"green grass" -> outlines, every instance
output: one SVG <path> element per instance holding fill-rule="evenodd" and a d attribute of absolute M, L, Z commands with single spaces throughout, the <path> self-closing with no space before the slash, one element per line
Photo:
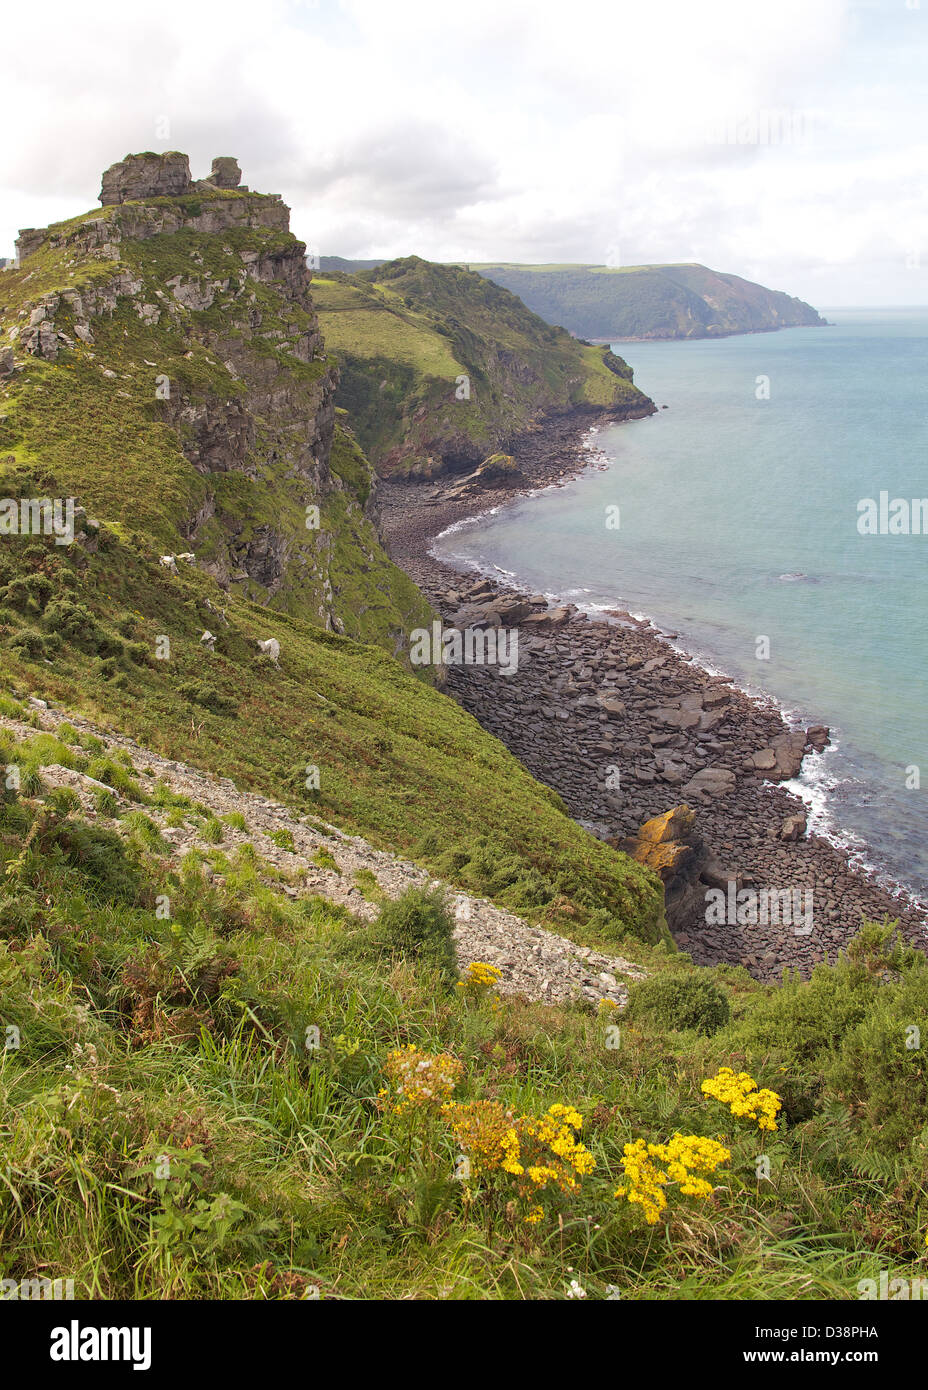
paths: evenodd
<path fill-rule="evenodd" d="M 232 778 L 239 787 L 269 795 L 384 847 L 410 856 L 461 886 L 582 939 L 616 941 L 624 937 L 668 945 L 659 884 L 648 871 L 587 834 L 571 820 L 557 795 L 535 782 L 505 749 L 452 701 L 407 670 L 385 651 L 318 628 L 288 614 L 275 614 L 273 631 L 281 643 L 280 667 L 269 666 L 256 652 L 256 641 L 269 633 L 265 609 L 224 593 L 201 570 L 183 564 L 177 577 L 166 573 L 143 548 L 108 531 L 98 551 L 34 543 L 13 537 L 1 560 L 14 573 L 42 573 L 50 582 L 44 606 L 0 622 L 1 684 L 12 698 L 27 689 L 136 739 L 140 745 Z M 133 639 L 146 654 L 142 661 L 125 649 L 105 671 L 92 651 L 65 644 L 49 656 L 30 657 L 13 644 L 27 625 L 43 634 L 61 592 L 86 614 L 83 623 L 118 648 L 128 641 L 115 631 L 120 615 L 131 614 Z M 98 748 L 84 766 L 121 796 L 139 800 L 139 787 L 129 769 Z M 204 651 L 199 638 L 207 626 L 218 635 L 215 653 Z M 170 660 L 157 660 L 158 638 L 170 637 Z M 306 769 L 319 768 L 319 790 L 314 790 Z M 54 749 L 43 761 L 62 761 Z"/>
<path fill-rule="evenodd" d="M 918 953 L 892 946 L 885 931 L 869 927 L 851 954 L 792 992 L 761 988 L 738 969 L 711 972 L 731 1004 L 731 1022 L 711 1036 L 632 1026 L 592 1011 L 477 998 L 453 986 L 443 966 L 440 920 L 418 901 L 395 904 L 395 922 L 365 926 L 319 899 L 292 900 L 261 883 L 259 863 L 245 856 L 223 862 L 224 884 L 205 884 L 194 859 L 178 870 L 159 859 L 136 821 L 126 843 L 44 803 L 6 796 L 0 807 L 0 1024 L 19 1044 L 0 1053 L 0 1138 L 5 1158 L 0 1220 L 5 1277 L 74 1278 L 77 1298 L 322 1298 L 560 1299 L 575 1279 L 592 1299 L 618 1289 L 623 1300 L 856 1298 L 861 1278 L 922 1274 L 928 1209 L 928 1101 L 919 1057 L 867 1029 L 892 1015 L 925 1017 L 928 965 Z M 509 1204 L 512 1188 L 453 1178 L 460 1151 L 440 1114 L 389 1115 L 377 1105 L 389 1051 L 409 1045 L 460 1059 L 456 1100 L 494 1100 L 518 1114 L 539 1114 L 556 1102 L 577 1106 L 596 1167 L 574 1194 L 545 1190 L 542 1220 L 529 1226 Z M 707 1202 L 672 1195 L 666 1218 L 650 1227 L 631 1203 L 617 1199 L 623 1146 L 637 1138 L 663 1143 L 675 1131 L 721 1137 L 732 1154 Z M 765 1137 L 700 1091 L 701 1081 L 726 1064 L 747 1071 L 786 1099 L 778 1131 Z M 874 1090 L 892 1083 L 897 1062 L 905 1067 L 905 1130 L 888 1135 L 871 1108 Z M 799 1018 L 822 1020 L 796 1056 Z M 172 904 L 168 921 L 153 911 L 159 893 Z M 770 1179 L 757 1177 L 759 1154 L 769 1161 Z"/>
<path fill-rule="evenodd" d="M 575 342 L 565 331 L 548 326 L 514 297 L 475 273 L 407 257 L 352 276 L 332 275 L 314 278 L 313 290 L 326 340 L 339 355 L 341 370 L 339 400 L 348 411 L 358 438 L 381 472 L 418 474 L 439 471 L 444 461 L 476 463 L 503 445 L 547 411 L 561 412 L 575 406 L 645 411 L 650 403 L 634 386 L 624 362 L 618 371 L 608 364 L 602 349 Z M 456 399 L 456 379 L 464 374 L 470 379 L 470 399 Z"/>

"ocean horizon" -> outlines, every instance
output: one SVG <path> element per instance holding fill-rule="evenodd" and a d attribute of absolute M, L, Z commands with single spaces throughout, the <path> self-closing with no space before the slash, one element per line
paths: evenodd
<path fill-rule="evenodd" d="M 659 410 L 649 418 L 591 431 L 591 456 L 600 462 L 566 484 L 541 490 L 449 531 L 435 541 L 434 553 L 448 560 L 572 602 L 592 614 L 615 607 L 648 617 L 698 663 L 726 675 L 756 696 L 774 701 L 792 722 L 829 724 L 834 741 L 823 757 L 808 757 L 801 778 L 789 785 L 809 803 L 811 829 L 827 834 L 882 881 L 924 901 L 928 896 L 928 721 L 923 702 L 928 634 L 922 615 L 928 581 L 928 519 L 915 504 L 928 493 L 924 467 L 928 428 L 922 403 L 928 358 L 928 307 L 823 308 L 830 326 L 684 342 L 615 342 Z"/>

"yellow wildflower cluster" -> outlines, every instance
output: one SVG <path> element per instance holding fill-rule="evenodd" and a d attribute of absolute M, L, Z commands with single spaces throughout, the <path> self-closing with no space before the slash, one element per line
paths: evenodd
<path fill-rule="evenodd" d="M 444 1105 L 443 1111 L 459 1144 L 468 1156 L 475 1176 L 501 1169 L 514 1175 L 521 1175 L 524 1171 L 520 1161 L 520 1143 L 512 1114 L 497 1101 L 479 1100 L 467 1103 L 449 1102 Z"/>
<path fill-rule="evenodd" d="M 478 993 L 482 990 L 496 985 L 501 977 L 501 971 L 497 968 L 483 962 L 474 961 L 467 968 L 464 979 L 457 982 L 457 988 L 471 991 Z"/>
<path fill-rule="evenodd" d="M 596 1165 L 592 1155 L 576 1138 L 573 1132 L 582 1129 L 582 1118 L 574 1107 L 555 1104 L 539 1119 L 523 1117 L 520 1125 L 523 1150 L 541 1148 L 541 1161 L 527 1165 L 526 1171 L 531 1181 L 541 1188 L 551 1181 L 563 1189 L 573 1191 L 579 1186 L 577 1179 L 593 1171 Z"/>
<path fill-rule="evenodd" d="M 466 1104 L 451 1102 L 444 1107 L 444 1112 L 459 1143 L 470 1159 L 477 1176 L 502 1171 L 517 1179 L 518 1195 L 525 1201 L 552 1184 L 564 1191 L 577 1191 L 580 1178 L 595 1169 L 595 1159 L 575 1135 L 582 1126 L 582 1118 L 574 1107 L 553 1104 L 543 1116 L 515 1116 L 498 1102 L 477 1101 Z M 533 1203 L 525 1219 L 533 1224 L 542 1218 L 542 1209 Z"/>
<path fill-rule="evenodd" d="M 647 1224 L 655 1224 L 668 1204 L 664 1189 L 668 1184 L 677 1184 L 680 1194 L 706 1199 L 713 1192 L 713 1184 L 698 1174 L 713 1173 L 720 1164 L 731 1159 L 730 1151 L 714 1140 L 700 1136 L 675 1134 L 667 1144 L 648 1144 L 641 1138 L 624 1146 L 622 1162 L 627 1182 L 614 1193 L 617 1198 L 626 1197 L 630 1203 L 641 1205 Z"/>
<path fill-rule="evenodd" d="M 731 1068 L 722 1067 L 716 1076 L 703 1082 L 701 1088 L 703 1093 L 711 1096 L 728 1105 L 733 1115 L 753 1119 L 761 1130 L 773 1131 L 777 1129 L 776 1116 L 782 1105 L 782 1100 L 776 1093 L 768 1089 L 757 1089 L 755 1081 L 746 1073 L 735 1074 Z"/>
<path fill-rule="evenodd" d="M 422 1051 L 411 1043 L 406 1047 L 390 1052 L 386 1058 L 385 1071 L 389 1085 L 379 1091 L 378 1098 L 383 1109 L 392 1109 L 393 1114 L 402 1114 L 412 1110 L 441 1106 L 448 1101 L 463 1072 L 463 1064 L 448 1053 L 430 1054 Z"/>

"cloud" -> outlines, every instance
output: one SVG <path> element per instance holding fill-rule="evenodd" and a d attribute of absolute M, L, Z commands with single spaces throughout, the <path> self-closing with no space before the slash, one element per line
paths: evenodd
<path fill-rule="evenodd" d="M 293 229 L 315 248 L 347 255 L 421 254 L 438 259 L 606 260 L 700 259 L 726 271 L 775 275 L 778 286 L 807 297 L 826 273 L 852 299 L 868 267 L 881 266 L 887 301 L 913 293 L 912 272 L 893 272 L 901 242 L 916 242 L 928 224 L 922 73 L 928 36 L 928 11 L 866 9 L 847 0 L 780 0 L 776 7 L 746 8 L 742 0 L 611 0 L 472 0 L 461 6 L 430 0 L 268 0 L 259 10 L 241 0 L 162 0 L 152 8 L 103 0 L 79 12 L 63 0 L 45 0 L 38 47 L 34 13 L 19 5 L 4 20 L 4 47 L 37 56 L 5 75 L 6 107 L 23 118 L 0 150 L 0 248 L 11 245 L 17 227 L 67 217 L 94 205 L 102 169 L 132 150 L 182 148 L 202 175 L 214 154 L 236 154 L 250 187 L 282 193 L 293 208 Z"/>

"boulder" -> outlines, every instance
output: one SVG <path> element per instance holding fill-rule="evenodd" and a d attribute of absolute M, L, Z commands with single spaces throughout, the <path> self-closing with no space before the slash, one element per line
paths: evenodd
<path fill-rule="evenodd" d="M 497 613 L 502 623 L 518 624 L 533 613 L 533 607 L 529 601 L 516 597 L 501 597 L 494 600 L 488 607 L 488 613 Z"/>
<path fill-rule="evenodd" d="M 657 709 L 654 713 L 656 718 L 669 726 L 682 730 L 688 730 L 697 727 L 700 723 L 700 711 L 691 709 L 678 709 L 666 707 Z"/>
<path fill-rule="evenodd" d="M 734 773 L 726 768 L 707 767 L 698 771 L 682 789 L 683 795 L 689 797 L 705 793 L 714 796 L 727 794 L 734 789 L 736 779 Z"/>
<path fill-rule="evenodd" d="M 600 709 L 607 714 L 610 719 L 618 719 L 623 718 L 626 714 L 626 706 L 624 702 L 614 697 L 601 695 L 597 702 Z"/>
<path fill-rule="evenodd" d="M 624 840 L 610 839 L 608 843 L 626 853 L 658 874 L 664 886 L 665 912 L 669 928 L 673 932 L 687 926 L 700 900 L 699 876 L 707 854 L 704 844 L 695 831 L 695 814 L 689 806 L 681 804 L 643 824 L 634 836 Z"/>
<path fill-rule="evenodd" d="M 756 769 L 762 771 L 772 770 L 776 767 L 777 759 L 775 749 L 768 747 L 752 754 L 751 761 Z"/>
<path fill-rule="evenodd" d="M 177 151 L 172 151 L 162 154 L 149 152 L 128 156 L 123 160 L 109 167 L 103 174 L 100 201 L 105 206 L 163 196 L 181 196 L 189 192 L 192 187 L 188 155 Z"/>
<path fill-rule="evenodd" d="M 212 159 L 211 174 L 202 182 L 221 189 L 235 189 L 239 187 L 241 180 L 241 170 L 236 158 L 228 156 L 223 156 Z"/>
<path fill-rule="evenodd" d="M 726 869 L 714 855 L 710 855 L 702 867 L 701 880 L 707 886 L 727 892 L 729 883 L 734 883 L 737 890 L 743 886 L 743 877 L 736 872 Z"/>
<path fill-rule="evenodd" d="M 804 813 L 799 813 L 784 818 L 780 828 L 778 838 L 783 841 L 796 842 L 804 836 L 807 828 L 807 819 Z"/>
<path fill-rule="evenodd" d="M 522 625 L 540 630 L 544 630 L 561 627 L 567 623 L 570 617 L 570 612 L 565 608 L 555 608 L 542 613 L 533 612 L 524 619 Z"/>

